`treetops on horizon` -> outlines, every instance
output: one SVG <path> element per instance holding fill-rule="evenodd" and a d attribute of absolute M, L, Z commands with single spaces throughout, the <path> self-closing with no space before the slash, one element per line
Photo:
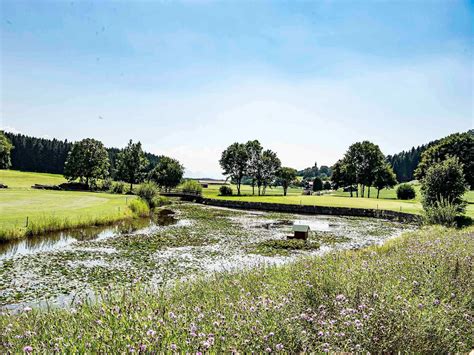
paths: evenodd
<path fill-rule="evenodd" d="M 140 142 L 134 143 L 131 139 L 127 146 L 118 152 L 117 157 L 117 171 L 116 176 L 118 180 L 126 182 L 130 184 L 130 191 L 133 191 L 133 184 L 137 184 L 147 180 L 155 182 L 158 186 L 167 189 L 177 186 L 180 183 L 184 173 L 184 168 L 177 160 L 164 156 L 160 156 L 155 166 L 148 173 L 146 169 L 150 164 L 144 153 Z M 109 156 L 102 142 L 91 138 L 87 138 L 73 144 L 72 148 L 69 153 L 65 164 L 64 175 L 69 181 L 79 180 L 88 186 L 92 183 L 99 179 L 105 179 L 110 176 L 109 169 L 110 165 Z"/>

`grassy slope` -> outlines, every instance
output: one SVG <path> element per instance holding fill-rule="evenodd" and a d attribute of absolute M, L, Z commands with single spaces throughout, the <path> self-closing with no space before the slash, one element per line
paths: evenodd
<path fill-rule="evenodd" d="M 418 214 L 422 213 L 422 207 L 420 201 L 420 189 L 419 185 L 414 185 L 417 192 L 417 199 L 406 201 L 397 200 L 396 197 L 395 189 L 383 190 L 380 193 L 380 198 L 376 199 L 376 190 L 372 189 L 371 194 L 371 198 L 351 198 L 348 192 L 337 191 L 330 194 L 325 194 L 321 196 L 303 196 L 300 189 L 289 189 L 287 197 L 283 196 L 283 192 L 280 187 L 268 189 L 265 196 L 251 196 L 252 191 L 251 187 L 246 185 L 242 186 L 241 192 L 243 196 L 219 196 L 219 186 L 212 185 L 202 190 L 205 197 L 221 199 L 232 199 L 244 201 L 278 203 L 327 206 L 340 207 L 366 208 L 392 210 Z M 467 215 L 474 217 L 474 191 L 470 191 L 466 194 L 466 198 L 470 203 L 467 208 Z M 233 185 L 233 192 L 236 193 L 236 189 Z"/>
<path fill-rule="evenodd" d="M 8 185 L 10 189 L 0 190 L 0 231 L 10 230 L 25 231 L 24 227 L 27 215 L 30 223 L 46 223 L 52 220 L 66 222 L 72 225 L 90 222 L 110 221 L 120 219 L 130 214 L 126 204 L 127 196 L 117 195 L 103 193 L 58 191 L 36 190 L 30 188 L 34 183 L 45 184 L 58 184 L 65 181 L 63 177 L 59 175 L 0 170 L 0 182 Z M 128 200 L 134 197 L 129 196 Z"/>
<path fill-rule="evenodd" d="M 216 273 L 209 278 L 180 283 L 165 292 L 145 291 L 137 287 L 131 287 L 122 294 L 114 296 L 105 292 L 103 302 L 95 305 L 82 304 L 72 310 L 26 311 L 18 315 L 0 315 L 0 351 L 16 353 L 28 345 L 38 352 L 122 352 L 135 351 L 168 352 L 175 349 L 192 354 L 198 351 L 227 352 L 235 350 L 241 352 L 258 352 L 282 350 L 290 353 L 332 351 L 445 353 L 450 352 L 470 352 L 473 347 L 474 321 L 472 311 L 474 228 L 458 231 L 434 227 L 429 227 L 388 242 L 384 245 L 353 251 L 334 252 L 321 257 L 306 258 L 287 266 L 260 268 L 237 273 Z"/>

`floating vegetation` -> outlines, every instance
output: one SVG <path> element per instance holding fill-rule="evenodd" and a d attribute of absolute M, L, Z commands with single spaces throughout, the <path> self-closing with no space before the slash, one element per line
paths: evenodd
<path fill-rule="evenodd" d="M 75 297 L 89 294 L 104 287 L 119 289 L 140 280 L 153 286 L 158 286 L 166 281 L 192 277 L 202 273 L 251 267 L 263 264 L 282 264 L 293 260 L 302 255 L 321 254 L 335 248 L 350 249 L 380 242 L 400 234 L 407 226 L 381 220 L 324 216 L 307 216 L 238 210 L 175 202 L 151 219 L 132 220 L 108 227 L 95 227 L 48 235 L 3 245 L 0 249 L 0 306 L 17 307 L 21 304 L 38 304 L 46 301 L 50 304 L 63 305 Z M 311 225 L 311 236 L 307 243 L 296 240 L 286 240 L 295 222 Z"/>
<path fill-rule="evenodd" d="M 295 251 L 306 251 L 319 249 L 320 244 L 313 241 L 307 241 L 294 239 L 267 240 L 254 244 L 249 247 L 249 252 L 252 253 L 268 256 L 279 255 L 284 255 L 286 256 Z"/>

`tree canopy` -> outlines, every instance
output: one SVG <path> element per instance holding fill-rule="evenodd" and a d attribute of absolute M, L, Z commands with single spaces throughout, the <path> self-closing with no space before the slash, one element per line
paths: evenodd
<path fill-rule="evenodd" d="M 84 180 L 89 187 L 89 182 L 98 179 L 107 177 L 109 173 L 109 160 L 107 152 L 105 148 L 101 142 L 91 138 L 87 138 L 75 143 L 74 144 L 67 158 L 64 169 L 64 175 L 70 182 L 77 179 Z"/>
<path fill-rule="evenodd" d="M 446 202 L 456 206 L 458 210 L 462 210 L 465 204 L 462 198 L 468 187 L 464 176 L 462 163 L 460 161 L 458 157 L 449 157 L 441 162 L 434 164 L 428 168 L 422 180 L 422 186 L 421 190 L 422 194 L 422 202 L 425 209 L 426 209 L 439 203 L 444 203 Z"/>
<path fill-rule="evenodd" d="M 10 141 L 1 130 L 0 133 L 0 169 L 9 169 L 11 166 L 11 157 L 10 155 L 13 148 L 13 146 Z"/>
<path fill-rule="evenodd" d="M 231 178 L 235 183 L 237 187 L 237 194 L 240 195 L 241 182 L 245 174 L 246 174 L 249 162 L 248 161 L 248 157 L 249 157 L 246 145 L 239 143 L 234 143 L 227 148 L 227 149 L 223 151 L 221 158 L 219 162 L 223 170 L 223 174 L 231 177 Z"/>
<path fill-rule="evenodd" d="M 278 181 L 281 185 L 283 187 L 284 195 L 285 196 L 287 195 L 287 191 L 290 184 L 292 184 L 295 180 L 297 176 L 297 170 L 289 167 L 281 167 L 278 171 L 277 173 Z"/>
<path fill-rule="evenodd" d="M 422 153 L 420 162 L 415 172 L 416 177 L 419 179 L 423 179 L 429 169 L 433 164 L 441 162 L 450 156 L 458 158 L 463 167 L 463 171 L 465 178 L 471 189 L 474 189 L 474 131 L 470 131 L 463 133 L 456 133 L 448 136 L 442 139 L 436 144 L 430 147 Z"/>
<path fill-rule="evenodd" d="M 164 156 L 160 156 L 158 163 L 153 170 L 149 173 L 149 179 L 153 181 L 160 187 L 168 190 L 175 187 L 180 183 L 182 178 L 184 174 L 184 166 L 181 165 L 178 160 L 168 157 Z"/>
<path fill-rule="evenodd" d="M 127 146 L 122 150 L 118 153 L 117 160 L 117 178 L 130 184 L 130 190 L 134 189 L 133 188 L 133 184 L 139 183 L 143 181 L 146 175 L 146 169 L 149 163 L 145 156 L 140 142 L 134 143 L 131 139 Z"/>

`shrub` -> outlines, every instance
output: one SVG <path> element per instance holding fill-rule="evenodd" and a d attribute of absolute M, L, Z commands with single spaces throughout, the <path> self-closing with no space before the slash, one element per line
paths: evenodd
<path fill-rule="evenodd" d="M 110 191 L 112 188 L 113 184 L 113 180 L 109 178 L 103 180 L 101 186 L 101 190 L 106 191 Z"/>
<path fill-rule="evenodd" d="M 123 194 L 123 193 L 125 189 L 125 184 L 122 182 L 118 182 L 113 184 L 110 190 L 111 193 L 119 194 Z"/>
<path fill-rule="evenodd" d="M 153 182 L 147 182 L 142 184 L 141 184 L 137 190 L 137 194 L 140 198 L 144 200 L 150 208 L 153 208 L 153 201 L 159 194 L 159 189 L 157 185 Z"/>
<path fill-rule="evenodd" d="M 202 187 L 200 183 L 194 180 L 187 180 L 182 184 L 181 184 L 179 188 L 184 192 L 186 193 L 199 194 L 199 196 L 202 192 Z"/>
<path fill-rule="evenodd" d="M 138 199 L 133 199 L 128 205 L 131 211 L 136 215 L 141 217 L 145 217 L 149 214 L 150 210 L 147 204 L 144 200 Z"/>
<path fill-rule="evenodd" d="M 329 181 L 325 181 L 323 185 L 324 190 L 330 190 L 331 188 L 331 183 Z"/>
<path fill-rule="evenodd" d="M 171 203 L 169 199 L 167 197 L 163 196 L 155 196 L 151 201 L 149 206 L 150 206 L 151 209 L 153 209 L 157 207 L 159 207 L 170 204 Z"/>
<path fill-rule="evenodd" d="M 313 191 L 321 191 L 323 188 L 323 182 L 321 178 L 320 177 L 316 177 L 313 182 Z"/>
<path fill-rule="evenodd" d="M 232 187 L 224 185 L 219 188 L 219 194 L 222 196 L 229 196 L 233 195 Z"/>
<path fill-rule="evenodd" d="M 397 198 L 401 200 L 405 200 L 414 199 L 416 195 L 415 188 L 411 185 L 406 183 L 404 184 L 400 184 L 397 188 L 396 190 Z"/>
<path fill-rule="evenodd" d="M 443 225 L 449 227 L 454 227 L 456 224 L 456 217 L 458 213 L 458 209 L 457 205 L 451 203 L 447 200 L 442 199 L 444 200 L 438 201 L 432 205 L 425 207 L 425 216 L 424 214 L 425 223 L 430 224 L 438 224 Z"/>
<path fill-rule="evenodd" d="M 425 177 L 421 180 L 422 186 L 421 190 L 422 194 L 422 203 L 425 210 L 429 209 L 431 207 L 438 208 L 439 205 L 448 203 L 455 206 L 458 212 L 463 212 L 465 207 L 465 202 L 462 198 L 467 189 L 467 185 L 464 177 L 462 165 L 457 157 L 450 157 L 442 162 L 433 164 L 427 171 Z"/>

